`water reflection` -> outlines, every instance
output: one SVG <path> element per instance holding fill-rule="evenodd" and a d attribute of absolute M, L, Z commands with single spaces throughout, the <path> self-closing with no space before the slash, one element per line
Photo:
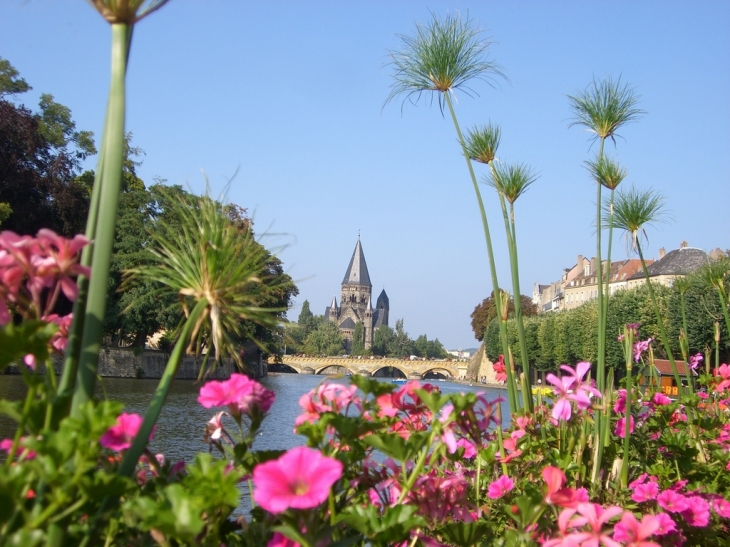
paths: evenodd
<path fill-rule="evenodd" d="M 202 441 L 206 422 L 214 415 L 216 409 L 205 409 L 196 402 L 201 383 L 188 380 L 175 380 L 159 419 L 156 434 L 149 448 L 156 453 L 162 453 L 172 461 L 184 460 L 191 461 L 195 453 L 207 450 L 207 445 Z M 328 378 L 321 375 L 278 374 L 269 376 L 261 380 L 262 384 L 276 393 L 276 399 L 269 412 L 254 443 L 253 449 L 282 450 L 304 444 L 304 438 L 293 433 L 294 420 L 302 411 L 298 402 L 301 396 Z M 157 385 L 157 380 L 112 378 L 106 378 L 97 389 L 97 397 L 101 399 L 105 397 L 123 402 L 126 412 L 145 413 Z M 25 388 L 20 376 L 0 375 L 0 399 L 19 400 L 25 395 Z M 476 385 L 471 386 L 444 381 L 432 381 L 445 393 L 456 393 L 466 391 L 485 391 L 490 400 L 505 395 L 504 390 Z M 0 438 L 10 437 L 14 432 L 15 422 L 0 414 Z M 504 426 L 509 423 L 509 406 L 503 401 L 502 408 Z M 332 381 L 348 384 L 348 378 L 329 378 Z"/>

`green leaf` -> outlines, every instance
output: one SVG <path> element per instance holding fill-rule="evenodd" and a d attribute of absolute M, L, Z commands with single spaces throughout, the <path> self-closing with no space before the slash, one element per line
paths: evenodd
<path fill-rule="evenodd" d="M 48 360 L 49 356 L 48 346 L 51 338 L 58 328 L 56 324 L 50 324 L 40 321 L 24 321 L 18 325 L 10 323 L 0 328 L 0 371 L 12 363 L 19 361 L 28 354 L 34 355 L 37 361 L 43 362 Z"/>

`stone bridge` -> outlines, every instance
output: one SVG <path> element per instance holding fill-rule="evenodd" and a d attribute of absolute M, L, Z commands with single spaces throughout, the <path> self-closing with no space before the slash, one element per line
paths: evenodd
<path fill-rule="evenodd" d="M 287 355 L 281 357 L 280 364 L 284 364 L 302 374 L 357 374 L 365 376 L 372 376 L 381 370 L 390 368 L 398 370 L 409 379 L 423 379 L 427 373 L 439 373 L 449 378 L 456 379 L 467 376 L 468 362 L 464 361 L 436 360 L 409 360 L 385 358 L 355 357 L 302 357 Z M 269 357 L 269 365 L 275 364 L 274 357 Z"/>

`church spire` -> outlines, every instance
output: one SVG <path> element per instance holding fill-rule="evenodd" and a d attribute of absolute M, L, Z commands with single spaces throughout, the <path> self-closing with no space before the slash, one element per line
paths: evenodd
<path fill-rule="evenodd" d="M 367 266 L 361 244 L 360 240 L 358 235 L 358 240 L 347 270 L 342 283 L 344 285 L 357 285 L 369 287 L 372 287 Z"/>

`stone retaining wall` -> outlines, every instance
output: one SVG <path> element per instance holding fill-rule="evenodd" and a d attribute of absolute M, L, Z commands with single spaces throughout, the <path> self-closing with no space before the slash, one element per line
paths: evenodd
<path fill-rule="evenodd" d="M 99 375 L 103 377 L 138 378 L 160 379 L 169 358 L 169 354 L 161 351 L 153 350 L 145 350 L 136 355 L 132 349 L 113 348 L 105 348 L 100 351 L 98 370 Z M 190 356 L 185 356 L 180 364 L 176 378 L 183 379 L 197 379 L 203 359 Z M 235 362 L 229 359 L 218 365 L 215 371 L 209 374 L 206 378 L 215 379 L 225 379 L 238 370 Z M 258 362 L 248 363 L 249 369 L 253 376 L 258 378 L 266 375 L 267 371 L 265 364 L 259 358 Z M 54 355 L 52 360 L 56 374 L 61 374 L 63 357 L 59 355 Z M 9 367 L 8 373 L 18 372 Z"/>

